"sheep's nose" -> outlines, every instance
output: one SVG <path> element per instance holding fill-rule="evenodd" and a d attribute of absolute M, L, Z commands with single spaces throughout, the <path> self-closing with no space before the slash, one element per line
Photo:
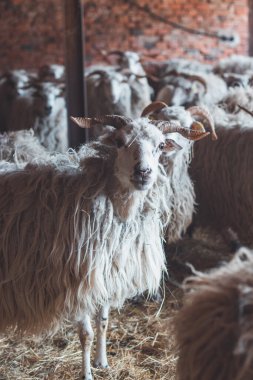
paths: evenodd
<path fill-rule="evenodd" d="M 52 110 L 52 106 L 46 106 L 45 109 L 46 114 L 50 114 Z"/>
<path fill-rule="evenodd" d="M 141 166 L 139 162 L 138 164 L 135 165 L 134 169 L 135 175 L 139 175 L 143 177 L 145 177 L 149 175 L 150 173 L 151 175 L 152 169 L 150 168 L 146 168 Z"/>

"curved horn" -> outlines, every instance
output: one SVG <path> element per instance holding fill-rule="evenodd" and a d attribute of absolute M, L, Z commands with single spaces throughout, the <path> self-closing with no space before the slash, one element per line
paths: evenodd
<path fill-rule="evenodd" d="M 215 131 L 215 127 L 213 118 L 210 113 L 205 107 L 201 106 L 194 106 L 187 109 L 187 111 L 189 111 L 192 117 L 193 116 L 199 116 L 202 120 L 203 122 L 203 118 L 208 124 L 207 128 L 208 127 L 209 127 L 211 132 L 211 136 L 212 140 L 216 140 L 218 139 L 217 135 Z"/>
<path fill-rule="evenodd" d="M 197 122 L 193 123 L 190 129 L 182 127 L 179 121 L 177 120 L 169 121 L 155 120 L 151 120 L 150 123 L 155 125 L 160 129 L 161 129 L 163 133 L 171 133 L 175 132 L 179 133 L 184 137 L 190 140 L 196 141 L 201 139 L 209 135 L 209 132 L 206 132 L 205 129 L 201 123 Z"/>
<path fill-rule="evenodd" d="M 118 50 L 113 50 L 108 52 L 107 51 L 107 55 L 118 55 L 122 57 L 126 54 L 122 51 Z"/>
<path fill-rule="evenodd" d="M 204 86 L 205 90 L 206 93 L 207 89 L 207 84 L 204 78 L 198 75 L 194 74 L 187 73 L 181 72 L 177 72 L 176 70 L 172 70 L 170 71 L 165 73 L 160 77 L 163 78 L 167 76 L 180 76 L 189 80 L 193 81 L 197 81 L 201 83 Z"/>
<path fill-rule="evenodd" d="M 167 107 L 167 104 L 163 102 L 159 101 L 155 101 L 149 104 L 149 105 L 145 107 L 141 114 L 141 117 L 145 117 L 151 114 L 152 112 L 159 111 L 164 108 Z"/>
<path fill-rule="evenodd" d="M 253 112 L 244 107 L 239 104 L 236 105 L 240 108 L 238 109 L 240 109 L 247 113 L 248 114 L 253 117 Z"/>
<path fill-rule="evenodd" d="M 143 74 L 144 75 L 134 73 L 134 72 L 127 68 L 121 69 L 122 68 L 118 68 L 116 71 L 120 72 L 123 76 L 124 75 L 128 76 L 133 75 L 137 78 L 140 79 L 144 78 L 148 78 L 147 75 Z"/>
<path fill-rule="evenodd" d="M 93 75 L 107 76 L 105 75 L 107 75 L 107 72 L 103 70 L 95 70 L 93 71 L 88 74 L 87 73 L 87 77 L 89 77 Z"/>
<path fill-rule="evenodd" d="M 105 116 L 89 118 L 87 117 L 74 117 L 72 116 L 70 117 L 72 121 L 82 128 L 90 128 L 97 124 L 108 125 L 112 126 L 118 129 L 123 127 L 133 121 L 132 120 L 132 119 L 122 116 L 118 115 L 105 115 Z"/>

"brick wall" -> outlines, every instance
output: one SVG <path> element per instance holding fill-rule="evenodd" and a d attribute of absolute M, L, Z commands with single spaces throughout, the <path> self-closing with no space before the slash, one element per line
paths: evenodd
<path fill-rule="evenodd" d="M 138 10 L 131 1 L 123 0 L 114 1 L 106 0 L 84 0 L 85 37 L 86 41 L 85 51 L 88 64 L 101 60 L 99 49 L 111 50 L 118 49 L 138 51 L 160 60 L 172 57 L 183 57 L 212 62 L 224 56 L 231 54 L 247 54 L 248 48 L 248 0 L 205 0 L 201 1 L 193 0 L 159 0 L 155 1 L 145 0 L 135 0 L 139 6 L 148 6 L 150 11 L 174 22 L 182 24 L 189 28 L 199 29 L 209 33 L 215 33 L 223 31 L 229 35 L 231 31 L 236 33 L 241 41 L 237 44 L 225 43 L 215 38 L 206 37 L 187 33 L 160 21 L 155 20 L 146 12 Z M 63 0 L 0 0 L 0 70 L 19 67 L 30 68 L 46 63 L 64 63 L 64 23 Z"/>
<path fill-rule="evenodd" d="M 8 68 L 34 68 L 46 63 L 63 63 L 64 59 L 64 21 L 62 0 L 0 0 L 0 70 L 4 70 Z"/>
<path fill-rule="evenodd" d="M 132 5 L 132 1 L 123 1 L 111 2 L 107 0 L 91 1 L 85 2 L 86 36 L 87 44 L 86 48 L 87 58 L 92 61 L 97 56 L 96 49 L 121 49 L 136 50 L 161 59 L 166 59 L 172 57 L 183 57 L 205 61 L 214 61 L 223 56 L 231 54 L 247 54 L 248 46 L 248 0 L 237 1 L 225 0 L 206 0 L 202 1 L 196 0 L 161 0 L 157 1 L 143 0 L 135 1 L 142 6 L 148 6 L 151 11 L 165 18 L 191 28 L 198 29 L 211 33 L 216 33 L 223 30 L 236 32 L 240 38 L 240 42 L 236 45 L 222 42 L 217 39 L 187 33 L 164 23 L 155 20 L 146 13 L 138 10 Z"/>

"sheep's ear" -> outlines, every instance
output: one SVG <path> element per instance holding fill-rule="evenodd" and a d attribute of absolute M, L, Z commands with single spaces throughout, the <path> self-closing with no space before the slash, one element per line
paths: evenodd
<path fill-rule="evenodd" d="M 178 151 L 182 149 L 182 147 L 173 140 L 171 139 L 166 139 L 166 143 L 164 149 L 165 152 Z"/>
<path fill-rule="evenodd" d="M 80 117 L 76 117 L 70 116 L 70 119 L 76 124 L 80 127 L 83 128 L 91 128 L 93 120 L 90 118 Z"/>

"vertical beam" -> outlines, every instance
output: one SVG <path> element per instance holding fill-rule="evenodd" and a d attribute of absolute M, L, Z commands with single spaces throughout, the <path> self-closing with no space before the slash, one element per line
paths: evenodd
<path fill-rule="evenodd" d="M 64 0 L 65 26 L 65 58 L 66 76 L 68 123 L 68 127 L 69 143 L 71 147 L 76 147 L 86 141 L 86 132 L 82 129 L 74 124 L 70 119 L 70 116 L 81 116 L 85 115 L 84 83 L 83 40 L 83 9 L 81 4 L 81 0 Z"/>
<path fill-rule="evenodd" d="M 253 0 L 248 0 L 248 23 L 249 27 L 248 34 L 248 52 L 249 56 L 253 56 Z"/>

